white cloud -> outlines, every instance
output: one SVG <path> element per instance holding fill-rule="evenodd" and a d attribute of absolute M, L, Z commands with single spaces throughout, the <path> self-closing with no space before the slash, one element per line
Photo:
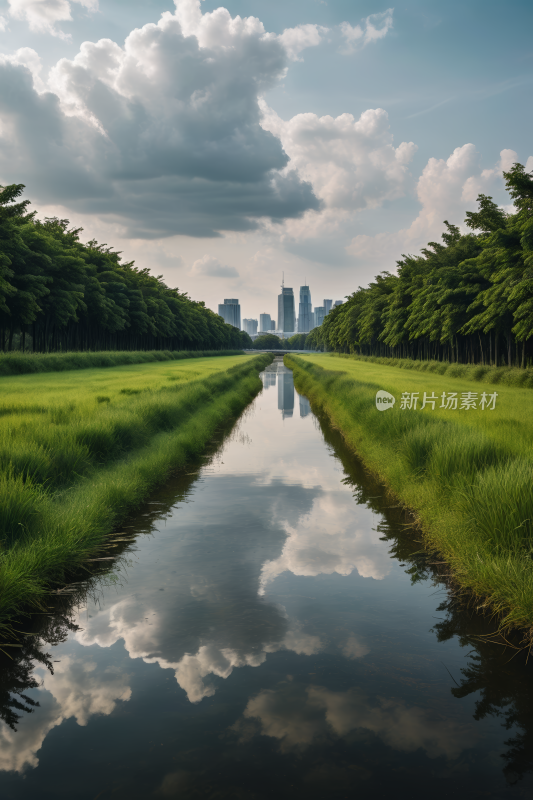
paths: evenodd
<path fill-rule="evenodd" d="M 9 6 L 9 15 L 15 19 L 26 21 L 31 31 L 50 34 L 63 39 L 70 37 L 61 30 L 56 27 L 57 23 L 72 20 L 71 12 L 73 3 L 79 4 L 90 11 L 98 11 L 98 0 L 8 0 Z"/>
<path fill-rule="evenodd" d="M 294 61 L 303 61 L 299 54 L 306 48 L 319 45 L 323 39 L 324 35 L 328 32 L 328 28 L 312 24 L 303 24 L 294 28 L 286 29 L 277 37 L 284 47 L 290 59 Z"/>
<path fill-rule="evenodd" d="M 429 758 L 445 757 L 456 758 L 476 741 L 472 725 L 461 725 L 428 709 L 407 705 L 401 701 L 380 698 L 374 706 L 359 690 L 353 688 L 343 692 L 333 692 L 321 686 L 310 686 L 303 691 L 299 686 L 289 683 L 272 690 L 264 690 L 248 701 L 243 717 L 232 728 L 242 735 L 241 741 L 250 737 L 250 721 L 256 721 L 259 727 L 255 732 L 278 740 L 282 752 L 301 750 L 319 741 L 326 741 L 345 736 L 354 730 L 360 729 L 371 732 L 380 738 L 384 744 L 400 752 L 415 752 L 420 749 L 424 750 Z"/>
<path fill-rule="evenodd" d="M 80 726 L 85 726 L 93 715 L 108 715 L 112 713 L 118 701 L 128 701 L 131 696 L 131 690 L 128 684 L 128 676 L 121 672 L 112 668 L 98 670 L 94 662 L 86 659 L 77 659 L 65 655 L 56 666 L 54 676 L 43 670 L 38 713 L 25 716 L 16 732 L 3 723 L 0 724 L 0 770 L 23 772 L 25 768 L 38 766 L 37 754 L 49 731 L 67 719 L 74 718 Z"/>
<path fill-rule="evenodd" d="M 365 655 L 369 654 L 370 650 L 366 645 L 361 642 L 352 634 L 347 641 L 342 649 L 343 655 L 353 660 L 364 657 Z"/>
<path fill-rule="evenodd" d="M 319 652 L 322 646 L 320 638 L 303 632 L 297 624 L 288 630 L 280 641 L 266 643 L 256 652 L 239 652 L 233 647 L 212 643 L 202 644 L 195 653 L 186 653 L 179 659 L 173 660 L 159 654 L 164 625 L 160 614 L 143 607 L 139 610 L 130 600 L 123 600 L 92 618 L 83 631 L 76 633 L 76 639 L 81 645 L 107 647 L 122 639 L 130 658 L 141 658 L 147 663 L 157 663 L 161 668 L 173 670 L 177 683 L 185 692 L 190 702 L 195 703 L 215 694 L 215 687 L 207 680 L 211 674 L 226 679 L 235 668 L 247 666 L 256 667 L 265 661 L 267 654 L 287 649 L 299 654 L 310 655 Z M 192 586 L 190 593 L 194 596 L 198 594 Z"/>
<path fill-rule="evenodd" d="M 370 15 L 363 20 L 362 24 L 352 26 L 347 22 L 341 23 L 341 35 L 345 42 L 342 51 L 347 54 L 352 52 L 360 46 L 364 47 L 368 44 L 383 38 L 393 26 L 393 8 L 386 9 L 386 11 Z"/>
<path fill-rule="evenodd" d="M 200 276 L 226 278 L 234 278 L 239 277 L 238 271 L 233 267 L 221 264 L 217 258 L 209 255 L 205 255 L 201 258 L 196 260 L 193 264 L 190 274 L 194 276 Z"/>
<path fill-rule="evenodd" d="M 290 158 L 289 168 L 296 170 L 301 178 L 311 184 L 317 197 L 322 201 L 324 210 L 319 216 L 323 224 L 338 223 L 342 216 L 349 216 L 362 209 L 379 207 L 383 202 L 404 196 L 409 176 L 408 166 L 418 147 L 412 142 L 402 142 L 398 147 L 394 146 L 387 112 L 380 108 L 367 110 L 357 119 L 346 113 L 336 118 L 308 113 L 298 114 L 286 122 L 263 102 L 263 127 L 281 140 L 284 150 Z M 302 222 L 288 226 L 293 235 L 317 235 L 317 213 L 311 213 Z"/>
<path fill-rule="evenodd" d="M 46 86 L 41 76 L 42 68 L 42 62 L 40 57 L 36 51 L 29 47 L 20 48 L 12 55 L 6 55 L 0 54 L 0 64 L 10 64 L 14 66 L 22 66 L 28 69 L 31 74 L 35 91 L 41 93 L 46 90 Z"/>
<path fill-rule="evenodd" d="M 276 559 L 265 562 L 262 569 L 260 594 L 264 594 L 267 586 L 285 571 L 304 576 L 316 576 L 320 574 L 332 574 L 349 575 L 355 570 L 362 576 L 381 580 L 391 571 L 390 559 L 370 526 L 355 527 L 353 518 L 354 506 L 352 494 L 336 492 L 317 497 L 309 514 L 300 517 L 294 526 L 282 520 L 278 523 L 288 533 L 281 555 Z"/>
<path fill-rule="evenodd" d="M 7 21 L 5 17 L 1 16 L 0 17 L 0 32 L 4 32 L 7 28 Z"/>
<path fill-rule="evenodd" d="M 418 181 L 416 190 L 421 209 L 409 228 L 390 233 L 380 233 L 375 236 L 357 235 L 347 248 L 348 253 L 368 263 L 374 263 L 376 270 L 390 268 L 402 253 L 416 253 L 430 241 L 439 239 L 443 231 L 443 221 L 447 219 L 454 224 L 462 224 L 467 210 L 475 210 L 477 194 L 482 193 L 491 194 L 503 187 L 502 170 L 508 170 L 517 159 L 517 154 L 512 150 L 502 150 L 497 164 L 491 169 L 480 169 L 479 155 L 474 145 L 469 143 L 455 149 L 448 159 L 430 158 Z"/>

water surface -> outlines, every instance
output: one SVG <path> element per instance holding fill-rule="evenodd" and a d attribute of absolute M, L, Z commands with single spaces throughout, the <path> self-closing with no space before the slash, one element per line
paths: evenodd
<path fill-rule="evenodd" d="M 0 797 L 21 800 L 69 798 L 247 798 L 450 797 L 499 798 L 530 797 L 533 786 L 533 699 L 530 670 L 524 655 L 485 640 L 491 630 L 489 621 L 453 601 L 406 520 L 342 444 L 337 434 L 313 415 L 307 399 L 295 393 L 291 372 L 278 360 L 262 374 L 264 388 L 230 433 L 222 431 L 210 454 L 159 491 L 124 529 L 132 541 L 120 544 L 122 555 L 96 578 L 55 603 L 55 613 L 27 622 L 39 636 L 27 638 L 17 658 L 0 661 Z"/>

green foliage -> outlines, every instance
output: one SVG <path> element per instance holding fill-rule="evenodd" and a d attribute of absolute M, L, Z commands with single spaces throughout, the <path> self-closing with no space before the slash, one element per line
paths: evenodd
<path fill-rule="evenodd" d="M 172 471 L 185 465 L 192 456 L 201 452 L 219 426 L 238 414 L 261 387 L 257 372 L 272 360 L 268 355 L 248 358 L 241 356 L 181 362 L 178 369 L 171 361 L 98 370 L 3 377 L 0 405 L 0 623 L 29 605 L 37 608 L 45 600 L 51 582 L 59 582 L 104 547 L 106 535 Z"/>
<path fill-rule="evenodd" d="M 266 349 L 285 349 L 285 344 L 280 338 L 273 334 L 267 333 L 261 335 L 254 341 L 252 345 L 253 349 L 261 350 Z"/>
<path fill-rule="evenodd" d="M 27 214 L 28 200 L 16 203 L 24 188 L 23 184 L 0 188 L 0 350 L 12 350 L 15 337 L 20 337 L 23 351 L 29 341 L 34 352 L 117 350 L 234 350 L 252 346 L 248 334 L 226 324 L 222 318 L 205 307 L 204 303 L 192 301 L 185 293 L 167 286 L 160 275 L 155 277 L 146 269 L 137 269 L 133 262 L 123 263 L 120 253 L 93 240 L 83 245 L 79 238 L 82 229 L 69 228 L 68 220 L 53 218 L 37 220 L 34 213 Z"/>
<path fill-rule="evenodd" d="M 533 495 L 531 491 L 533 432 L 533 398 L 529 392 L 504 383 L 504 376 L 500 376 L 497 407 L 492 411 L 401 410 L 398 404 L 381 414 L 375 407 L 376 389 L 384 389 L 399 397 L 402 392 L 449 391 L 449 373 L 419 369 L 420 362 L 411 362 L 413 369 L 392 368 L 381 363 L 383 359 L 337 358 L 309 355 L 304 358 L 286 355 L 287 366 L 293 368 L 296 388 L 311 399 L 314 409 L 326 413 L 350 447 L 359 454 L 368 468 L 385 483 L 402 504 L 414 511 L 427 545 L 447 561 L 451 568 L 456 584 L 471 591 L 495 612 L 501 614 L 502 628 L 521 627 L 533 630 Z M 472 367 L 460 366 L 453 391 L 471 391 Z"/>
<path fill-rule="evenodd" d="M 346 353 L 496 366 L 521 367 L 533 363 L 531 339 L 533 332 L 533 179 L 519 163 L 504 175 L 508 191 L 518 212 L 508 215 L 486 195 L 478 195 L 478 212 L 466 212 L 466 224 L 473 232 L 463 235 L 457 227 L 446 221 L 442 242 L 430 242 L 420 256 L 404 255 L 397 263 L 397 274 L 382 272 L 367 288 L 360 288 L 347 298 L 347 302 L 331 311 L 320 328 L 311 332 L 307 347 Z"/>
<path fill-rule="evenodd" d="M 495 367 L 452 363 L 441 361 L 426 361 L 401 358 L 339 354 L 330 354 L 340 358 L 376 364 L 421 372 L 434 373 L 464 380 L 493 384 L 526 388 L 533 388 L 533 368 L 529 367 L 525 369 L 502 367 Z"/>
<path fill-rule="evenodd" d="M 125 365 L 209 357 L 237 355 L 242 353 L 242 350 L 186 351 L 174 351 L 156 350 L 154 351 L 126 351 L 98 352 L 28 353 L 13 352 L 0 354 L 0 376 L 32 373 L 49 372 L 111 367 Z"/>

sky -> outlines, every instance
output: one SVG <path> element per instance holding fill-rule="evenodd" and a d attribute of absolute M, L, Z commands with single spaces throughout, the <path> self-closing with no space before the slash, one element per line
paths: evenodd
<path fill-rule="evenodd" d="M 511 211 L 501 172 L 517 161 L 533 171 L 533 36 L 533 6 L 529 0 L 403 1 L 388 8 L 386 0 L 227 0 L 225 6 L 203 0 L 0 0 L 0 186 L 21 182 L 39 217 L 58 216 L 84 229 L 81 238 L 107 243 L 141 268 L 145 267 L 216 311 L 223 298 L 240 298 L 242 319 L 267 312 L 275 318 L 282 273 L 288 286 L 310 285 L 313 305 L 344 298 L 384 270 L 393 272 L 402 254 L 414 254 L 443 233 L 445 220 L 464 227 L 465 211 L 475 209 L 478 193 L 488 194 Z"/>

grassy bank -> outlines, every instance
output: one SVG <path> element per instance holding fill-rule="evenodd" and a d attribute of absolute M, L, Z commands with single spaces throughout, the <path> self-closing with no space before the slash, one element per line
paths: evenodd
<path fill-rule="evenodd" d="M 114 367 L 125 365 L 180 360 L 192 358 L 223 357 L 242 354 L 242 350 L 188 351 L 169 351 L 156 350 L 152 351 L 111 351 L 89 352 L 33 353 L 12 352 L 0 353 L 0 376 L 27 374 L 97 368 Z"/>
<path fill-rule="evenodd" d="M 272 360 L 268 354 L 250 358 L 240 356 L 175 363 L 156 363 L 112 369 L 1 378 L 0 434 L 0 627 L 23 608 L 40 606 L 45 600 L 51 584 L 57 583 L 103 548 L 107 534 L 173 470 L 184 466 L 190 457 L 201 452 L 219 425 L 240 413 L 262 386 L 257 373 Z"/>
<path fill-rule="evenodd" d="M 358 360 L 315 355 L 303 357 L 285 356 L 286 364 L 294 370 L 295 384 L 342 432 L 347 442 L 361 457 L 369 469 L 382 479 L 400 501 L 416 513 L 427 544 L 438 551 L 450 565 L 457 583 L 475 594 L 483 605 L 502 615 L 502 626 L 533 629 L 533 494 L 531 490 L 533 430 L 533 394 L 527 389 L 498 386 L 495 410 L 439 408 L 442 392 L 461 394 L 475 390 L 470 381 L 458 378 L 451 381 L 447 375 L 420 373 Z M 380 388 L 397 397 L 395 405 L 382 413 L 376 409 L 375 396 Z M 418 393 L 420 398 L 417 409 L 401 409 L 401 393 Z M 439 397 L 435 407 L 420 408 L 424 392 Z"/>
<path fill-rule="evenodd" d="M 439 361 L 426 361 L 403 358 L 396 358 L 330 353 L 329 356 L 385 366 L 390 366 L 411 371 L 418 371 L 471 381 L 490 384 L 528 388 L 533 388 L 533 368 L 500 367 L 485 365 L 475 365 L 454 363 Z"/>

